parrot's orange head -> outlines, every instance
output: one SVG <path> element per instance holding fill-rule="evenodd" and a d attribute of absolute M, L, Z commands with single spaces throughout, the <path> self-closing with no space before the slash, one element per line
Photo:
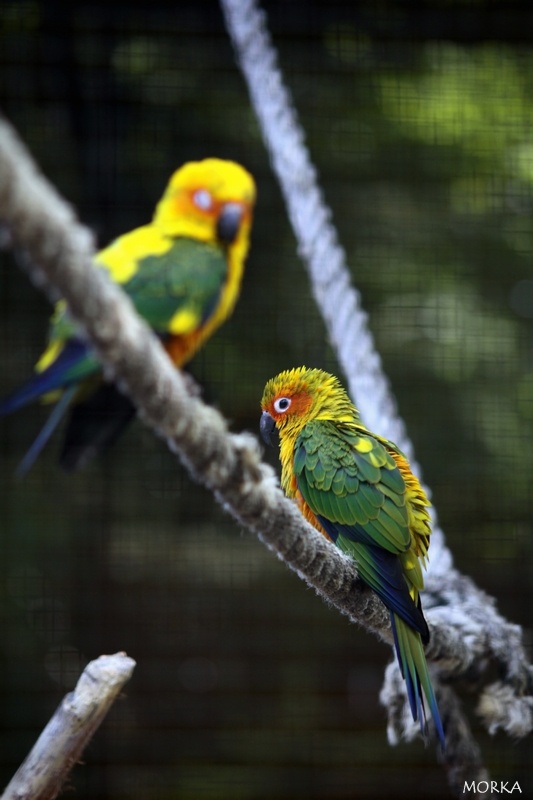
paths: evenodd
<path fill-rule="evenodd" d="M 231 245 L 240 239 L 247 239 L 251 223 L 256 190 L 253 178 L 244 168 L 235 162 L 213 158 L 209 158 L 198 162 L 188 162 L 173 174 L 162 198 L 156 208 L 154 223 L 163 228 L 167 236 L 185 236 L 213 244 Z"/>
<path fill-rule="evenodd" d="M 265 387 L 261 403 L 262 413 L 260 427 L 263 438 L 268 444 L 272 443 L 275 428 L 282 439 L 287 436 L 296 438 L 306 424 L 314 419 L 342 421 L 353 421 L 358 419 L 358 412 L 336 377 L 322 370 L 301 367 L 285 371 L 268 381 Z"/>

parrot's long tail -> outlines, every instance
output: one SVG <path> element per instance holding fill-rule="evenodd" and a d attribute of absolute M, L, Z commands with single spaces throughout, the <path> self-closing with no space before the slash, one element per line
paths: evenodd
<path fill-rule="evenodd" d="M 443 749 L 445 749 L 445 738 L 441 719 L 434 691 L 431 682 L 420 634 L 414 630 L 400 617 L 396 613 L 391 613 L 391 623 L 394 637 L 396 652 L 402 675 L 406 681 L 407 693 L 412 714 L 415 721 L 419 721 L 423 736 L 427 735 L 427 722 L 424 701 L 424 695 L 429 706 L 439 740 Z"/>
<path fill-rule="evenodd" d="M 61 397 L 53 408 L 45 424 L 24 456 L 17 468 L 16 473 L 17 477 L 22 477 L 28 472 L 56 429 L 58 425 L 67 411 L 77 389 L 76 385 L 72 385 L 63 391 Z"/>
<path fill-rule="evenodd" d="M 80 340 L 74 339 L 66 342 L 55 360 L 41 371 L 37 371 L 21 386 L 0 402 L 0 417 L 8 415 L 41 398 L 45 401 L 57 401 L 46 422 L 17 468 L 16 474 L 21 477 L 29 470 L 47 443 L 63 417 L 70 407 L 78 390 L 79 382 L 98 372 L 100 366 L 94 355 L 88 351 L 86 344 Z"/>

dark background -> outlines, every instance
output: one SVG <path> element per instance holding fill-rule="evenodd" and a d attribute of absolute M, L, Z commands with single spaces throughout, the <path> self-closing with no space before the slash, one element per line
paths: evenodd
<path fill-rule="evenodd" d="M 449 790 L 432 748 L 386 745 L 385 713 L 377 701 L 389 650 L 327 607 L 249 534 L 238 529 L 203 489 L 193 484 L 162 443 L 137 422 L 109 455 L 73 477 L 56 467 L 57 438 L 22 482 L 13 478 L 14 469 L 48 412 L 39 405 L 0 422 L 1 471 L 0 652 L 0 787 L 8 780 L 87 660 L 124 649 L 139 662 L 133 678 L 72 775 L 70 796 L 81 798 L 208 800 L 287 798 L 448 798 Z M 533 9 L 511 3 L 280 2 L 265 3 L 283 68 L 379 347 L 458 567 L 498 599 L 501 612 L 530 632 L 532 567 L 533 293 Z M 233 317 L 196 358 L 192 370 L 235 429 L 257 430 L 259 401 L 265 381 L 279 370 L 304 363 L 339 372 L 313 300 L 217 2 L 27 2 L 20 0 L 0 5 L 1 105 L 47 175 L 93 229 L 100 244 L 148 220 L 171 172 L 186 160 L 213 155 L 238 159 L 255 175 L 259 191 L 251 251 L 239 306 Z M 44 345 L 50 306 L 5 252 L 0 267 L 0 389 L 5 393 L 27 376 Z M 530 744 L 481 732 L 468 695 L 464 700 L 494 779 L 520 783 L 524 797 L 531 796 Z"/>

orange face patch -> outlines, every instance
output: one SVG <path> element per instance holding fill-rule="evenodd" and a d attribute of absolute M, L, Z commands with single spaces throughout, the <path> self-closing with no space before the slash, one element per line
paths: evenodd
<path fill-rule="evenodd" d="M 297 418 L 305 416 L 309 410 L 312 404 L 312 397 L 307 391 L 302 390 L 295 394 L 291 394 L 290 390 L 286 392 L 281 391 L 271 400 L 266 409 L 277 423 L 281 419 L 290 417 Z M 289 407 L 283 411 L 277 411 L 275 407 L 277 401 L 282 398 L 288 398 L 291 402 Z"/>
<path fill-rule="evenodd" d="M 207 190 L 201 187 L 198 187 L 176 192 L 172 200 L 174 207 L 176 213 L 181 216 L 192 216 L 210 218 L 216 218 L 220 209 L 220 205 Z"/>

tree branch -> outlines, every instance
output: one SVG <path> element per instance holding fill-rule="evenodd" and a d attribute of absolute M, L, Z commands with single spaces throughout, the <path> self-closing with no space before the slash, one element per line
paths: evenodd
<path fill-rule="evenodd" d="M 31 751 L 6 788 L 1 800 L 52 800 L 57 796 L 74 765 L 78 762 L 84 749 L 100 725 L 125 684 L 130 679 L 136 663 L 122 652 L 111 656 L 103 656 L 90 662 L 84 670 L 73 692 L 66 695 L 38 739 Z"/>

